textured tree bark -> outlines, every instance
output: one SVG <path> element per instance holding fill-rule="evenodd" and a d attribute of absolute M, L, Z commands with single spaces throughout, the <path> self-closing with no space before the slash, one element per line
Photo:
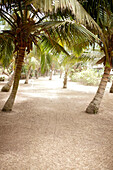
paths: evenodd
<path fill-rule="evenodd" d="M 50 72 L 50 76 L 49 80 L 52 80 L 52 69 Z"/>
<path fill-rule="evenodd" d="M 62 70 L 60 68 L 60 79 L 62 76 Z"/>
<path fill-rule="evenodd" d="M 30 65 L 28 71 L 25 82 L 24 84 L 28 84 L 28 82 L 30 75 L 31 71 L 31 67 Z"/>
<path fill-rule="evenodd" d="M 2 87 L 1 92 L 9 92 L 11 87 L 13 83 L 14 77 L 15 72 L 13 71 L 10 78 L 9 77 L 9 81 Z"/>
<path fill-rule="evenodd" d="M 110 93 L 113 93 L 113 80 L 112 83 L 110 90 Z"/>
<path fill-rule="evenodd" d="M 65 72 L 63 84 L 63 88 L 67 88 L 67 77 L 68 71 L 66 70 Z"/>
<path fill-rule="evenodd" d="M 35 70 L 35 76 L 37 80 L 39 77 L 39 75 L 38 70 Z"/>
<path fill-rule="evenodd" d="M 17 91 L 19 83 L 21 72 L 23 62 L 25 54 L 25 47 L 20 47 L 18 55 L 17 63 L 15 73 L 13 87 L 10 95 L 4 106 L 2 110 L 3 111 L 8 112 L 6 111 L 11 111 L 13 106 Z"/>
<path fill-rule="evenodd" d="M 99 107 L 101 103 L 101 101 L 103 97 L 106 86 L 110 75 L 110 71 L 111 69 L 107 67 L 105 67 L 104 73 L 102 78 L 98 89 L 96 94 L 94 98 L 89 105 L 86 110 L 86 113 L 93 114 L 94 114 L 98 113 Z"/>

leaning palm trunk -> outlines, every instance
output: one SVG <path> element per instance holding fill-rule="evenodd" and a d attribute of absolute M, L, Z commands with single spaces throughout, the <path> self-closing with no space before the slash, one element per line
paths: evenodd
<path fill-rule="evenodd" d="M 30 65 L 27 73 L 26 79 L 24 84 L 28 84 L 28 82 L 30 75 L 31 71 L 31 67 Z"/>
<path fill-rule="evenodd" d="M 92 114 L 96 114 L 98 112 L 101 101 L 104 94 L 105 89 L 110 75 L 110 71 L 111 69 L 107 67 L 105 67 L 104 73 L 102 78 L 98 89 L 96 94 L 94 98 L 87 108 L 86 111 L 87 113 Z"/>
<path fill-rule="evenodd" d="M 14 70 L 11 74 L 11 77 L 10 77 L 8 82 L 2 87 L 1 92 L 9 92 L 11 87 L 13 83 L 15 71 Z"/>
<path fill-rule="evenodd" d="M 67 88 L 67 77 L 68 71 L 66 70 L 65 72 L 63 84 L 63 88 Z"/>
<path fill-rule="evenodd" d="M 13 106 L 17 91 L 19 83 L 20 76 L 21 74 L 22 64 L 24 59 L 25 51 L 25 47 L 20 47 L 18 56 L 19 56 L 17 60 L 17 63 L 15 73 L 13 87 L 10 95 L 3 108 L 2 111 L 11 111 Z"/>

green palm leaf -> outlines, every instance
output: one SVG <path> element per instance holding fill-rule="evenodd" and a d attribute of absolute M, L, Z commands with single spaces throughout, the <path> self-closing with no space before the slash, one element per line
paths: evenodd
<path fill-rule="evenodd" d="M 9 65 L 11 60 L 13 56 L 14 45 L 11 38 L 10 39 L 7 35 L 5 36 L 4 37 L 2 33 L 0 36 L 0 61 L 1 61 L 3 66 L 6 67 Z"/>

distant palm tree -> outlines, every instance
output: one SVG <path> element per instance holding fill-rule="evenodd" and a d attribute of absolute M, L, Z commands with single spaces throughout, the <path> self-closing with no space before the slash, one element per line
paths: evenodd
<path fill-rule="evenodd" d="M 27 55 L 26 53 L 24 63 L 25 67 L 26 65 L 27 71 L 26 77 L 25 84 L 28 84 L 29 79 L 32 68 L 34 70 L 39 69 L 40 64 L 39 57 L 38 55 L 36 46 L 33 46 L 33 50 Z"/>

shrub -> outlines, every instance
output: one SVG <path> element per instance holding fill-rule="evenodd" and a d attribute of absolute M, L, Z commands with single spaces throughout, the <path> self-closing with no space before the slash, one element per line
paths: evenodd
<path fill-rule="evenodd" d="M 88 70 L 84 70 L 80 72 L 76 72 L 72 74 L 70 78 L 71 78 L 71 81 L 78 82 L 79 82 L 85 85 L 95 85 L 93 86 L 99 85 L 102 75 L 102 71 L 104 70 L 97 71 L 99 70 L 90 69 L 86 69 Z"/>

